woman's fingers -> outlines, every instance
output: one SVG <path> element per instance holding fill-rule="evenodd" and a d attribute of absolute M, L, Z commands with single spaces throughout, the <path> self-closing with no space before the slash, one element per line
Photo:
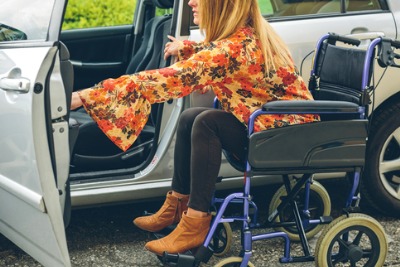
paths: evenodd
<path fill-rule="evenodd" d="M 180 45 L 181 41 L 180 41 L 174 37 L 169 35 L 167 35 L 168 39 L 172 40 L 171 41 L 166 43 L 164 51 L 164 59 L 166 59 L 170 56 L 177 56 L 178 54 L 178 49 Z"/>
<path fill-rule="evenodd" d="M 179 40 L 176 39 L 176 38 L 170 35 L 167 35 L 168 39 L 169 39 L 174 42 Z"/>

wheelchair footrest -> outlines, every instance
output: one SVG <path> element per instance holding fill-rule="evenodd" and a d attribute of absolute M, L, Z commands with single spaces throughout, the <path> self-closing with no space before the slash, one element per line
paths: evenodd
<path fill-rule="evenodd" d="M 165 251 L 162 257 L 161 256 L 161 261 L 168 266 L 187 267 L 197 266 L 200 264 L 199 263 L 191 253 L 185 254 L 170 254 L 166 252 Z"/>
<path fill-rule="evenodd" d="M 320 219 L 321 224 L 328 224 L 333 221 L 333 218 L 330 216 L 321 216 Z"/>
<path fill-rule="evenodd" d="M 166 265 L 169 266 L 190 267 L 194 267 L 199 266 L 201 262 L 207 263 L 212 256 L 213 255 L 213 251 L 211 248 L 207 248 L 203 246 L 200 246 L 200 247 L 189 250 L 183 253 L 175 254 L 170 254 L 166 252 L 165 251 L 162 257 L 158 256 L 161 261 Z"/>

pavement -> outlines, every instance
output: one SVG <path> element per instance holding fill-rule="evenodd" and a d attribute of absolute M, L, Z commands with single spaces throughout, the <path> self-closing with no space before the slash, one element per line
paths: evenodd
<path fill-rule="evenodd" d="M 151 201 L 143 203 L 138 203 L 113 206 L 73 210 L 71 221 L 66 233 L 72 266 L 77 267 L 124 267 L 128 266 L 149 267 L 163 266 L 159 259 L 153 254 L 144 249 L 144 244 L 153 238 L 153 235 L 140 230 L 131 224 L 133 219 L 142 214 L 144 210 L 155 211 L 161 205 L 161 201 Z M 279 259 L 283 254 L 283 243 L 280 239 L 254 242 L 253 247 L 253 255 L 250 261 L 256 266 L 267 267 L 284 266 L 305 267 L 316 265 L 312 262 L 306 263 L 280 264 Z M 40 264 L 0 234 L 0 267 L 43 267 Z M 378 214 L 369 214 L 378 220 L 384 226 L 389 242 L 389 248 L 385 266 L 400 266 L 400 219 L 382 216 Z M 212 257 L 208 263 L 200 266 L 213 266 L 226 257 L 237 256 L 240 250 L 240 224 L 232 224 L 233 232 L 233 244 L 229 253 L 222 258 Z M 328 182 L 325 186 L 330 194 L 334 210 L 337 214 L 340 209 L 336 203 L 342 203 L 345 198 L 334 182 Z M 269 198 L 276 188 L 271 187 L 258 190 L 254 199 L 261 211 L 263 206 L 267 206 Z M 293 243 L 290 250 L 294 255 L 301 253 L 301 247 L 299 243 Z M 318 236 L 310 240 L 312 251 L 315 246 Z M 266 217 L 260 211 L 260 220 Z"/>

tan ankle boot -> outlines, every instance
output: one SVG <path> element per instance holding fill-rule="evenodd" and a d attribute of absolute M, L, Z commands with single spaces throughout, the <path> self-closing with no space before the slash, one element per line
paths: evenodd
<path fill-rule="evenodd" d="M 148 216 L 144 216 L 136 218 L 133 222 L 137 227 L 143 230 L 151 232 L 157 232 L 172 224 L 177 223 L 181 220 L 182 213 L 187 210 L 187 204 L 190 196 L 184 196 L 186 197 L 179 198 L 172 195 L 172 190 L 167 193 L 166 199 L 163 205 L 158 212 L 152 215 Z"/>
<path fill-rule="evenodd" d="M 173 232 L 172 232 L 166 237 L 148 242 L 145 246 L 146 249 L 160 256 L 166 251 L 167 252 L 173 254 L 182 253 L 186 251 L 200 246 L 204 241 L 207 234 L 209 230 L 212 216 L 210 214 L 206 217 L 199 218 L 195 217 L 188 217 L 185 211 L 180 222 Z"/>

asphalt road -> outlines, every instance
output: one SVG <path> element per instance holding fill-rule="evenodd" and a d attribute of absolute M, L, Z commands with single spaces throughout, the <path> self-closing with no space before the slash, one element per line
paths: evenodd
<path fill-rule="evenodd" d="M 134 266 L 146 267 L 155 266 L 163 266 L 159 260 L 154 255 L 143 248 L 144 244 L 154 237 L 132 226 L 132 219 L 142 214 L 144 210 L 155 211 L 161 204 L 160 200 L 151 202 L 75 210 L 73 211 L 70 225 L 66 230 L 67 239 L 72 266 L 98 267 L 113 266 L 119 267 Z M 254 255 L 251 260 L 255 266 L 290 266 L 303 267 L 314 266 L 314 263 L 299 263 L 287 265 L 279 264 L 279 258 L 283 252 L 283 243 L 277 239 L 272 241 L 255 242 L 253 247 Z M 42 267 L 40 264 L 0 234 L 0 266 L 15 267 Z M 385 266 L 400 266 L 400 220 L 371 213 L 371 215 L 379 220 L 384 227 L 389 241 L 389 250 Z M 343 203 L 345 197 L 342 190 L 338 189 L 338 181 L 324 183 L 330 195 L 334 209 L 334 213 L 338 214 L 340 207 L 337 203 Z M 277 187 L 258 189 L 255 193 L 255 200 L 261 211 L 267 204 L 270 197 Z M 236 256 L 239 250 L 239 241 L 240 237 L 239 226 L 234 223 L 233 245 L 230 253 L 225 257 Z M 212 266 L 222 259 L 213 256 L 208 263 L 201 266 Z M 292 254 L 301 253 L 300 244 L 295 243 L 292 247 Z M 310 241 L 311 247 L 315 246 L 316 238 Z M 265 213 L 261 212 L 260 220 L 265 219 Z"/>

